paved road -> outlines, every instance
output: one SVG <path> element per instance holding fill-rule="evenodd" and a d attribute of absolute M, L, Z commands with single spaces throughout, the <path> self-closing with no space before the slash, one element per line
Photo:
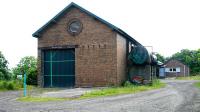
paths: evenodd
<path fill-rule="evenodd" d="M 0 112 L 200 112 L 200 89 L 195 88 L 192 84 L 195 82 L 193 81 L 183 81 L 169 80 L 164 81 L 167 83 L 167 87 L 162 89 L 149 91 L 135 94 L 123 95 L 109 97 L 89 99 L 85 100 L 69 101 L 41 103 L 31 103 L 19 102 L 15 100 L 19 96 L 19 92 L 1 92 L 0 95 Z"/>

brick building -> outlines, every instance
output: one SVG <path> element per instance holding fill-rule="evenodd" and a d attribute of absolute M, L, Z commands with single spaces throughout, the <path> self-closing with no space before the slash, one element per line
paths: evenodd
<path fill-rule="evenodd" d="M 142 45 L 126 33 L 117 27 L 102 19 L 97 16 L 74 3 L 71 3 L 53 18 L 43 26 L 34 33 L 33 32 L 33 37 L 36 37 L 38 40 L 38 82 L 39 86 L 44 87 L 72 87 L 95 86 L 120 85 L 127 77 L 127 68 L 126 70 L 127 62 L 127 56 L 131 49 L 131 46 L 142 46 Z"/>
<path fill-rule="evenodd" d="M 190 72 L 190 70 L 188 66 L 177 60 L 171 59 L 170 60 L 164 63 L 164 68 L 165 70 L 164 71 L 165 77 L 180 77 L 189 76 Z"/>

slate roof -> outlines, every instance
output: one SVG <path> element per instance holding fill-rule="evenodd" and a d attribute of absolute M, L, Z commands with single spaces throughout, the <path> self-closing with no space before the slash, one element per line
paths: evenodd
<path fill-rule="evenodd" d="M 97 20 L 98 20 L 109 27 L 110 28 L 118 33 L 129 40 L 130 41 L 132 41 L 135 45 L 142 46 L 141 44 L 125 32 L 119 28 L 108 22 L 92 13 L 78 5 L 72 2 L 54 17 L 44 25 L 36 31 L 36 32 L 31 35 L 34 37 L 39 38 L 41 33 L 50 26 L 52 25 L 60 18 L 68 11 L 72 8 L 77 8 L 83 12 L 96 19 Z"/>
<path fill-rule="evenodd" d="M 167 64 L 171 61 L 176 61 L 182 64 L 188 66 L 186 67 L 190 67 L 188 65 L 184 63 L 180 60 L 172 58 L 171 58 L 164 63 L 162 64 L 165 65 Z"/>

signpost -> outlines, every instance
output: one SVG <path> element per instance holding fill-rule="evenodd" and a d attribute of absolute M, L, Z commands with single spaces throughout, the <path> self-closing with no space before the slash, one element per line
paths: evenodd
<path fill-rule="evenodd" d="M 24 84 L 23 82 L 24 88 L 24 97 L 26 97 L 26 73 L 24 73 Z"/>
<path fill-rule="evenodd" d="M 24 78 L 23 82 L 24 92 L 23 90 L 24 96 L 25 98 L 27 95 L 27 86 L 26 81 L 27 73 L 26 75 L 27 71 L 26 70 L 28 70 L 31 66 L 29 62 L 28 67 L 29 68 L 25 69 L 22 65 L 21 67 L 21 71 L 23 75 L 24 73 Z"/>
<path fill-rule="evenodd" d="M 20 73 L 18 76 L 17 74 L 17 79 L 22 80 L 23 78 L 23 77 Z"/>

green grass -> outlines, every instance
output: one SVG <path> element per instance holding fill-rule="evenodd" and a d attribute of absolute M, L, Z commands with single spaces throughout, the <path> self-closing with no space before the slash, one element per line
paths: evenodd
<path fill-rule="evenodd" d="M 200 82 L 198 82 L 194 84 L 197 88 L 200 88 Z"/>
<path fill-rule="evenodd" d="M 8 81 L 4 80 L 0 80 L 0 91 L 4 91 L 15 90 L 22 90 L 23 88 L 23 82 L 19 80 L 10 80 Z M 27 85 L 27 90 L 32 90 L 33 88 L 37 88 L 35 86 Z"/>
<path fill-rule="evenodd" d="M 161 83 L 159 80 L 155 80 L 152 85 L 147 85 L 139 86 L 133 85 L 130 83 L 125 84 L 125 86 L 117 87 L 110 87 L 99 90 L 95 90 L 90 92 L 88 92 L 84 94 L 78 98 L 59 98 L 43 97 L 31 97 L 33 96 L 25 97 L 21 97 L 17 99 L 18 101 L 29 102 L 40 102 L 57 101 L 61 101 L 72 100 L 76 100 L 92 98 L 96 97 L 111 96 L 123 94 L 129 94 L 136 93 L 149 90 L 158 89 L 164 87 L 165 87 L 166 84 L 165 83 Z"/>
<path fill-rule="evenodd" d="M 183 77 L 178 77 L 175 79 L 180 80 L 200 80 L 200 75 L 196 75 L 196 76 Z"/>
<path fill-rule="evenodd" d="M 57 98 L 43 97 L 32 97 L 28 96 L 30 97 L 21 97 L 17 99 L 17 101 L 30 102 L 43 102 L 56 101 L 65 101 L 70 99 L 68 98 Z"/>
<path fill-rule="evenodd" d="M 0 91 L 14 90 L 18 90 L 23 87 L 22 84 L 23 83 L 17 80 L 7 80 L 9 81 L 5 80 L 0 80 Z"/>
<path fill-rule="evenodd" d="M 151 85 L 136 86 L 134 85 L 128 85 L 124 87 L 112 87 L 99 90 L 96 90 L 86 93 L 80 97 L 80 99 L 97 97 L 106 96 L 110 96 L 123 94 L 127 94 L 136 93 L 149 90 L 158 89 L 166 86 L 165 85 L 165 84 L 160 82 L 159 80 L 155 80 L 153 84 Z"/>
<path fill-rule="evenodd" d="M 75 98 L 60 98 L 44 97 L 38 97 L 34 95 L 42 94 L 46 92 L 50 92 L 55 91 L 64 90 L 60 88 L 42 88 L 31 86 L 30 87 L 28 86 L 27 88 L 29 87 L 29 89 L 27 91 L 27 95 L 29 96 L 25 97 L 21 97 L 17 98 L 17 101 L 30 102 L 42 102 L 57 101 L 64 101 L 73 99 Z M 23 94 L 20 95 L 23 96 Z"/>

